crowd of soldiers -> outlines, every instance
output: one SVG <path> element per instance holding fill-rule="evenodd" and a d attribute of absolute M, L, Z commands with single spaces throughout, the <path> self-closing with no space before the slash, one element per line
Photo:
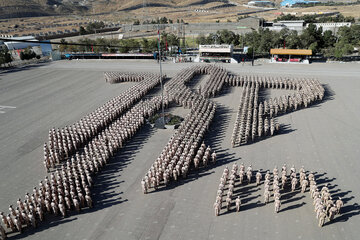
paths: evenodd
<path fill-rule="evenodd" d="M 39 183 L 38 189 L 34 188 L 32 194 L 26 193 L 24 202 L 18 199 L 16 208 L 9 206 L 9 214 L 0 213 L 5 228 L 0 224 L 0 236 L 5 239 L 7 231 L 22 231 L 24 227 L 36 226 L 50 213 L 65 216 L 73 210 L 79 211 L 83 208 L 93 206 L 90 189 L 94 185 L 93 176 L 102 170 L 108 161 L 136 132 L 145 123 L 145 118 L 151 116 L 162 107 L 162 98 L 157 96 L 147 100 L 140 100 L 160 82 L 160 76 L 153 74 L 143 74 L 115 73 L 105 73 L 105 81 L 112 83 L 127 81 L 134 81 L 138 83 L 72 125 L 59 129 L 50 129 L 49 134 L 49 143 L 44 145 L 44 164 L 49 173 L 52 168 L 57 169 Z M 265 117 L 265 121 L 270 115 L 270 125 L 274 127 L 273 116 L 277 115 L 277 109 L 290 109 L 293 101 L 291 97 L 285 99 L 286 104 L 276 100 L 257 105 L 259 87 L 270 86 L 297 90 L 295 97 L 307 103 L 323 98 L 323 89 L 317 81 L 281 81 L 265 79 L 252 80 L 227 74 L 225 70 L 217 66 L 212 65 L 191 67 L 182 71 L 164 85 L 166 96 L 163 101 L 166 108 L 171 101 L 191 110 L 148 171 L 141 182 L 143 192 L 147 193 L 150 188 L 157 189 L 163 181 L 165 186 L 172 180 L 177 180 L 181 177 L 186 178 L 190 168 L 198 169 L 216 161 L 216 153 L 202 141 L 214 117 L 216 104 L 208 99 L 219 93 L 224 84 L 245 86 L 244 105 L 248 110 L 242 119 L 251 120 L 251 115 Z M 228 211 L 231 206 L 231 199 L 236 178 L 242 183 L 246 177 L 248 184 L 252 179 L 252 169 L 251 164 L 246 171 L 242 163 L 238 174 L 238 166 L 234 164 L 231 172 L 225 168 L 218 193 L 221 198 L 225 183 L 230 183 L 226 201 Z M 210 78 L 200 95 L 193 91 L 185 85 L 197 74 L 210 74 Z M 238 196 L 235 201 L 236 209 L 240 211 L 241 200 Z M 260 184 L 262 176 L 259 171 L 256 175 L 256 185 Z M 217 201 L 216 209 L 220 212 L 222 201 Z M 246 127 L 244 132 L 249 132 L 252 127 Z M 254 112 L 258 105 L 258 112 Z"/>
<path fill-rule="evenodd" d="M 334 219 L 335 215 L 340 214 L 342 208 L 344 204 L 340 196 L 335 202 L 332 197 L 329 191 L 328 185 L 323 186 L 320 192 L 316 183 L 315 178 L 313 174 L 309 174 L 310 188 L 310 194 L 313 200 L 314 210 L 316 213 L 316 217 L 319 221 L 319 227 L 322 227 L 325 223 L 327 217 L 330 222 Z"/>
<path fill-rule="evenodd" d="M 251 164 L 247 167 L 246 171 L 243 162 L 238 167 L 237 163 L 233 163 L 231 171 L 226 166 L 224 170 L 220 179 L 220 183 L 217 192 L 216 199 L 214 204 L 215 216 L 219 216 L 222 206 L 222 200 L 224 193 L 225 188 L 228 183 L 228 185 L 225 202 L 226 202 L 226 210 L 229 211 L 231 210 L 232 201 L 236 182 L 238 181 L 240 185 L 244 184 L 246 182 L 248 184 L 252 183 L 253 173 L 253 169 Z M 239 212 L 241 207 L 241 200 L 239 195 L 235 199 L 236 212 Z M 256 185 L 260 184 L 262 176 L 259 170 L 255 175 L 256 181 Z"/>
<path fill-rule="evenodd" d="M 106 82 L 113 84 L 115 83 L 126 82 L 139 82 L 145 80 L 143 79 L 159 78 L 159 75 L 154 74 L 145 72 L 143 73 L 123 72 L 105 72 L 104 74 L 104 78 Z"/>
<path fill-rule="evenodd" d="M 222 89 L 222 88 L 227 80 L 228 81 L 229 76 L 230 76 L 227 71 L 223 68 L 218 66 L 212 65 L 208 65 L 210 66 L 205 66 L 201 68 L 200 72 L 196 73 L 199 74 L 209 74 L 210 76 L 200 93 L 202 95 L 206 98 L 208 98 L 215 97 Z"/>
<path fill-rule="evenodd" d="M 289 176 L 287 173 L 287 166 L 285 163 L 281 169 L 281 174 L 276 166 L 273 170 L 271 175 L 270 171 L 266 171 L 264 178 L 264 203 L 268 204 L 272 195 L 274 202 L 274 209 L 275 213 L 279 213 L 281 206 L 281 191 L 283 192 L 287 191 L 288 185 L 290 185 L 290 191 L 295 192 L 300 187 L 301 193 L 305 193 L 310 185 L 309 192 L 313 200 L 313 204 L 315 207 L 316 217 L 319 221 L 319 227 L 323 226 L 327 217 L 331 221 L 334 219 L 335 215 L 340 213 L 340 211 L 344 204 L 340 197 L 335 203 L 332 198 L 327 185 L 323 186 L 320 192 L 315 180 L 315 176 L 312 171 L 307 175 L 303 165 L 299 170 L 298 175 L 294 165 L 290 168 Z M 253 172 L 252 165 L 249 165 L 245 172 L 245 167 L 243 163 L 239 166 L 235 163 L 234 163 L 231 170 L 227 167 L 223 170 L 216 196 L 216 199 L 214 204 L 215 216 L 219 216 L 222 208 L 223 201 L 223 197 L 225 194 L 226 211 L 230 211 L 233 199 L 235 199 L 236 212 L 240 212 L 241 202 L 240 196 L 233 197 L 236 181 L 243 185 L 245 178 L 248 184 L 252 181 Z M 260 185 L 262 178 L 262 173 L 258 170 L 255 175 L 256 185 Z M 224 192 L 226 188 L 228 192 Z M 271 179 L 272 181 L 272 188 L 271 185 Z"/>
<path fill-rule="evenodd" d="M 239 108 L 234 126 L 233 133 L 231 137 L 231 143 L 233 147 L 253 141 L 258 137 L 272 135 L 279 130 L 279 125 L 275 122 L 274 117 L 287 112 L 296 110 L 302 106 L 306 107 L 318 100 L 322 100 L 324 96 L 325 90 L 317 80 L 309 79 L 292 80 L 280 78 L 271 78 L 255 76 L 245 76 L 239 77 L 231 76 L 229 81 L 227 83 L 233 86 L 241 86 L 245 88 L 241 95 Z M 289 96 L 283 95 L 278 98 L 270 98 L 269 100 L 259 103 L 258 102 L 259 88 L 277 88 L 292 89 L 296 92 Z"/>
<path fill-rule="evenodd" d="M 95 136 L 105 129 L 116 119 L 117 119 L 133 106 L 133 104 L 137 102 L 141 99 L 160 82 L 160 77 L 156 75 L 149 75 L 149 77 L 138 83 L 134 86 L 130 88 L 120 95 L 112 99 L 105 104 L 73 124 L 60 129 L 54 129 L 49 130 L 49 142 L 44 144 L 44 166 L 48 171 L 67 159 L 79 149 L 83 147 L 87 143 Z"/>
<path fill-rule="evenodd" d="M 61 170 L 57 170 L 53 173 L 51 173 L 50 177 L 46 176 L 44 180 L 39 182 L 39 187 L 34 187 L 32 194 L 26 193 L 23 201 L 19 198 L 17 201 L 17 206 L 14 208 L 11 204 L 9 207 L 9 214 L 5 215 L 2 211 L 0 215 L 3 223 L 9 231 L 22 233 L 24 228 L 28 228 L 31 227 L 36 228 L 39 224 L 45 220 L 47 214 L 60 215 L 64 217 L 75 209 L 78 213 L 83 208 L 87 207 L 92 208 L 93 206 L 90 189 L 93 183 L 92 177 L 95 172 L 95 168 L 91 165 L 90 161 L 86 161 L 84 156 L 77 155 L 67 162 L 66 166 L 62 166 Z M 2 234 L 6 237 L 5 229 L 2 228 Z"/>
<path fill-rule="evenodd" d="M 141 181 L 141 185 L 144 193 L 148 192 L 150 188 L 157 189 L 163 181 L 165 186 L 172 180 L 176 180 L 181 176 L 185 179 L 191 166 L 196 169 L 201 165 L 205 167 L 210 163 L 215 163 L 216 159 L 216 153 L 211 151 L 211 148 L 206 146 L 203 142 L 204 135 L 208 129 L 215 113 L 216 104 L 201 95 L 196 93 L 189 88 L 185 84 L 193 79 L 195 75 L 216 72 L 222 69 L 215 66 L 196 66 L 183 70 L 176 76 L 166 83 L 164 86 L 166 93 L 170 100 L 175 102 L 180 105 L 192 109 L 186 117 L 177 130 L 170 139 L 158 158 L 154 162 Z M 214 84 L 210 89 L 217 89 Z M 207 92 L 211 90 L 204 90 Z"/>
<path fill-rule="evenodd" d="M 72 152 L 68 152 L 62 164 L 49 176 L 39 183 L 39 190 L 35 187 L 32 194 L 26 193 L 24 201 L 18 200 L 16 210 L 10 205 L 8 215 L 1 214 L 2 221 L 6 228 L 1 227 L 1 233 L 6 237 L 6 231 L 18 231 L 21 233 L 24 227 L 37 227 L 39 223 L 43 221 L 47 213 L 59 214 L 64 217 L 73 210 L 80 211 L 83 207 L 93 207 L 90 189 L 93 185 L 93 176 L 99 172 L 107 163 L 110 158 L 122 147 L 125 142 L 133 136 L 136 132 L 145 122 L 145 118 L 154 115 L 162 106 L 162 99 L 159 95 L 146 100 L 141 100 L 133 106 L 129 106 L 129 110 L 115 120 L 111 122 L 101 131 L 93 131 L 88 135 L 89 141 L 83 141 L 84 145 L 83 148 L 78 147 Z M 168 100 L 165 96 L 164 101 L 164 107 L 168 106 Z M 60 134 L 57 142 L 62 142 L 62 135 Z"/>

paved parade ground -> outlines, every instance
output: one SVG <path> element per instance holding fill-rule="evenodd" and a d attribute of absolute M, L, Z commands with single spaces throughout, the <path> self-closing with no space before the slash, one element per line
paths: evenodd
<path fill-rule="evenodd" d="M 273 64 L 258 62 L 254 66 L 238 64 L 219 64 L 235 74 L 258 74 L 264 76 L 281 76 L 315 78 L 322 83 L 326 91 L 324 101 L 307 108 L 278 117 L 277 121 L 283 126 L 279 134 L 240 147 L 232 148 L 230 142 L 242 88 L 225 86 L 221 95 L 213 99 L 218 105 L 210 130 L 205 136 L 205 143 L 213 148 L 218 155 L 216 164 L 191 173 L 187 179 L 172 183 L 167 188 L 142 194 L 140 182 L 175 130 L 169 129 L 161 130 L 145 125 L 110 162 L 95 179 L 95 186 L 92 190 L 95 207 L 64 218 L 47 215 L 47 219 L 36 229 L 26 229 L 23 234 L 9 234 L 9 239 L 25 238 L 30 239 L 180 239 L 188 240 L 215 239 L 359 239 L 360 213 L 360 173 L 360 67 L 360 63 L 314 63 L 309 65 Z M 158 73 L 159 66 L 155 61 L 95 60 L 53 62 L 21 68 L 0 73 L 0 210 L 7 213 L 9 204 L 15 205 L 19 197 L 23 199 L 26 192 L 32 193 L 32 189 L 47 174 L 43 165 L 43 144 L 48 141 L 48 130 L 54 127 L 60 128 L 73 123 L 135 84 L 131 82 L 114 84 L 105 83 L 103 73 L 107 71 L 144 72 Z M 264 185 L 246 184 L 241 188 L 242 207 L 240 212 L 222 210 L 220 216 L 214 216 L 213 206 L 219 181 L 225 166 L 231 167 L 235 162 L 253 166 L 254 170 L 272 170 L 276 165 L 279 169 L 285 162 L 289 168 L 294 164 L 297 170 L 302 166 L 307 170 L 316 172 L 316 179 L 320 187 L 328 182 L 331 195 L 336 200 L 341 196 L 345 204 L 341 215 L 337 215 L 334 221 L 326 223 L 324 227 L 319 228 L 309 192 L 303 193 L 297 192 L 284 194 L 280 213 L 274 213 L 274 203 L 263 205 Z M 165 62 L 162 70 L 169 77 L 175 76 L 181 69 L 194 65 L 190 63 L 175 63 Z M 184 117 L 190 110 L 177 107 L 166 110 Z M 266 89 L 263 97 L 280 96 L 282 90 Z M 199 86 L 205 82 L 198 82 L 193 87 Z M 205 77 L 194 81 L 207 81 Z M 157 88 L 152 94 L 159 93 Z"/>

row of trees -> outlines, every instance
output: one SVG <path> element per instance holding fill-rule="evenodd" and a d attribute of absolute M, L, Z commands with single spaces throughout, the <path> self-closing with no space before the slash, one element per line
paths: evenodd
<path fill-rule="evenodd" d="M 307 8 L 305 7 L 322 6 L 342 6 L 355 5 L 359 5 L 360 3 L 360 1 L 358 0 L 359 1 L 355 1 L 339 2 L 329 1 L 325 2 L 311 3 L 312 4 L 300 3 L 296 4 L 297 7 L 302 7 Z"/>
<path fill-rule="evenodd" d="M 10 64 L 13 60 L 11 54 L 8 49 L 7 47 L 4 47 L 0 48 L 0 66 L 7 65 L 5 64 Z M 27 48 L 20 52 L 20 59 L 23 60 L 29 60 L 35 58 L 40 59 L 40 56 L 35 53 L 32 49 L 31 47 L 27 47 Z"/>
<path fill-rule="evenodd" d="M 59 47 L 60 52 L 93 52 L 97 53 L 102 52 L 114 53 L 117 52 L 124 53 L 133 52 L 152 53 L 158 49 L 158 42 L 157 38 L 153 38 L 147 39 L 148 38 L 136 39 L 121 39 L 123 40 L 113 39 L 98 38 L 94 40 L 86 38 L 76 42 L 83 45 L 72 45 L 67 43 L 74 43 L 72 42 L 67 42 L 64 38 L 60 42 L 62 43 Z M 173 34 L 162 33 L 161 38 L 161 47 L 164 48 L 167 46 L 180 46 L 180 42 L 177 36 Z"/>
<path fill-rule="evenodd" d="M 333 57 L 340 58 L 353 52 L 355 47 L 360 46 L 360 25 L 353 25 L 350 27 L 340 27 L 335 36 L 331 31 L 323 32 L 322 28 L 317 28 L 314 24 L 310 24 L 300 35 L 297 31 L 290 30 L 285 28 L 279 32 L 262 29 L 241 35 L 235 33 L 231 31 L 225 30 L 219 31 L 215 34 L 203 35 L 199 35 L 196 39 L 196 44 L 232 44 L 236 47 L 241 47 L 248 46 L 258 54 L 268 54 L 271 48 L 311 49 L 314 54 L 322 54 L 327 57 Z M 119 52 L 123 53 L 132 52 L 136 52 L 151 53 L 157 50 L 157 38 L 127 39 L 120 40 L 116 39 L 107 39 L 99 38 L 95 40 L 85 39 L 78 41 L 82 46 L 67 45 L 66 40 L 60 40 L 63 44 L 59 46 L 61 52 L 108 52 L 112 53 Z M 161 45 L 163 49 L 169 46 L 174 46 L 181 47 L 179 38 L 173 34 L 162 33 L 161 40 Z"/>
<path fill-rule="evenodd" d="M 82 35 L 91 34 L 96 32 L 97 30 L 105 28 L 105 26 L 104 22 L 101 21 L 97 22 L 89 23 L 85 28 L 82 26 L 81 25 L 79 29 L 80 35 Z"/>
<path fill-rule="evenodd" d="M 161 17 L 161 18 L 154 19 L 142 21 L 144 22 L 141 24 L 172 24 L 175 22 L 171 19 L 169 19 L 165 17 Z M 140 25 L 140 21 L 141 20 L 137 19 L 133 22 L 133 25 Z M 184 20 L 182 19 L 177 19 L 176 22 L 179 23 L 184 23 Z"/>
<path fill-rule="evenodd" d="M 336 16 L 323 16 L 319 17 L 318 15 L 311 15 L 297 16 L 288 14 L 286 15 L 280 16 L 275 19 L 274 22 L 282 21 L 295 20 L 304 20 L 306 24 L 307 23 L 316 23 L 335 22 L 350 22 L 354 23 L 355 22 L 355 18 L 350 16 L 346 17 L 341 14 L 337 14 Z"/>
<path fill-rule="evenodd" d="M 355 47 L 360 46 L 360 25 L 353 25 L 350 27 L 341 27 L 335 36 L 330 30 L 323 32 L 322 28 L 317 29 L 314 24 L 309 24 L 309 27 L 307 28 L 300 34 L 296 31 L 287 29 L 283 29 L 279 32 L 271 31 L 268 29 L 261 29 L 258 31 L 253 31 L 244 35 L 238 35 L 231 31 L 225 30 L 219 31 L 215 34 L 203 35 L 198 36 L 196 40 L 197 44 L 232 44 L 239 47 L 248 46 L 254 49 L 255 53 L 269 53 L 271 48 L 282 48 L 284 47 L 292 49 L 311 49 L 316 54 L 323 54 L 327 57 L 333 57 L 340 58 L 353 52 Z"/>

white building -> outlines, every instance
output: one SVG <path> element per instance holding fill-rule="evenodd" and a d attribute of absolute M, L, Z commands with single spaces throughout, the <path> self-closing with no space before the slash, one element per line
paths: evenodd
<path fill-rule="evenodd" d="M 275 5 L 275 3 L 271 1 L 251 1 L 246 5 L 250 6 L 263 7 L 274 7 Z"/>
<path fill-rule="evenodd" d="M 16 37 L 8 38 L 9 41 L 5 41 L 4 43 L 10 51 L 15 53 L 28 47 L 31 47 L 37 54 L 47 56 L 51 54 L 52 48 L 51 44 L 41 43 L 33 36 L 25 36 L 23 37 Z M 19 40 L 30 41 L 30 42 L 10 41 L 13 40 Z M 50 42 L 49 40 L 45 40 L 44 42 Z"/>
<path fill-rule="evenodd" d="M 238 63 L 233 57 L 233 45 L 199 45 L 199 55 L 195 58 L 194 62 L 215 62 L 222 61 L 220 62 Z"/>
<path fill-rule="evenodd" d="M 305 26 L 305 21 L 303 20 L 296 20 L 292 21 L 288 20 L 290 21 L 281 21 L 274 23 L 267 23 L 267 27 L 269 30 L 276 31 L 280 31 L 285 28 L 289 29 L 290 30 L 295 30 L 300 33 L 304 30 Z"/>
<path fill-rule="evenodd" d="M 23 42 L 13 41 L 9 41 L 5 42 L 5 44 L 9 50 L 15 50 L 24 49 L 28 47 L 40 46 L 37 39 L 34 38 L 36 37 L 30 36 L 26 36 L 22 37 L 17 37 L 7 38 L 10 40 L 22 40 L 31 41 L 35 43 Z"/>
<path fill-rule="evenodd" d="M 332 31 L 333 33 L 337 33 L 340 27 L 345 27 L 343 26 L 349 27 L 353 24 L 350 22 L 332 22 L 330 23 L 314 23 L 317 29 L 321 27 L 322 27 L 323 31 L 324 32 L 328 30 Z M 307 28 L 308 26 L 310 24 L 307 24 Z"/>

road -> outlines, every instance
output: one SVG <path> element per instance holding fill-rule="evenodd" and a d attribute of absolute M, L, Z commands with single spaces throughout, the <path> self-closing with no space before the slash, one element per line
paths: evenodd
<path fill-rule="evenodd" d="M 218 112 L 204 141 L 215 149 L 219 157 L 216 165 L 191 174 L 188 179 L 172 184 L 168 189 L 143 195 L 141 191 L 140 180 L 167 143 L 174 130 L 158 130 L 147 125 L 125 146 L 96 179 L 94 190 L 95 208 L 63 219 L 50 216 L 39 228 L 26 230 L 23 235 L 11 234 L 10 239 L 25 237 L 29 239 L 202 239 L 286 239 L 290 237 L 298 239 L 358 239 L 358 228 L 360 221 L 358 204 L 360 197 L 358 184 L 360 178 L 357 172 L 359 168 L 360 118 L 360 85 L 359 64 L 338 64 L 280 65 L 257 62 L 255 66 L 236 64 L 223 66 L 233 73 L 244 74 L 256 74 L 272 76 L 309 77 L 319 79 L 324 85 L 328 94 L 326 100 L 312 107 L 278 117 L 278 121 L 287 126 L 287 130 L 278 135 L 247 145 L 235 148 L 230 148 L 230 139 L 238 107 L 241 88 L 228 88 L 218 97 L 214 99 L 218 104 Z M 107 84 L 103 79 L 103 71 L 158 71 L 158 65 L 151 61 L 80 60 L 76 61 L 62 61 L 35 65 L 0 74 L 0 210 L 6 212 L 9 204 L 16 204 L 16 199 L 31 191 L 46 174 L 42 162 L 43 155 L 42 144 L 47 141 L 48 130 L 53 127 L 62 127 L 72 123 L 128 88 L 135 83 Z M 334 198 L 342 197 L 345 202 L 344 212 L 336 221 L 322 228 L 318 228 L 311 199 L 308 193 L 285 194 L 281 212 L 275 215 L 273 203 L 265 206 L 261 204 L 262 200 L 263 186 L 247 185 L 237 188 L 243 199 L 242 211 L 238 213 L 222 211 L 219 217 L 214 216 L 213 206 L 220 177 L 225 166 L 231 166 L 233 162 L 251 164 L 254 169 L 270 170 L 285 163 L 289 166 L 294 165 L 299 169 L 303 164 L 306 170 L 315 171 L 320 184 L 328 183 Z M 173 76 L 184 67 L 191 66 L 191 63 L 164 63 L 163 70 L 169 76 Z M 184 116 L 189 111 L 172 107 L 171 112 Z M 267 92 L 270 96 L 279 94 L 275 89 Z M 202 86 L 207 78 L 199 78 Z"/>

